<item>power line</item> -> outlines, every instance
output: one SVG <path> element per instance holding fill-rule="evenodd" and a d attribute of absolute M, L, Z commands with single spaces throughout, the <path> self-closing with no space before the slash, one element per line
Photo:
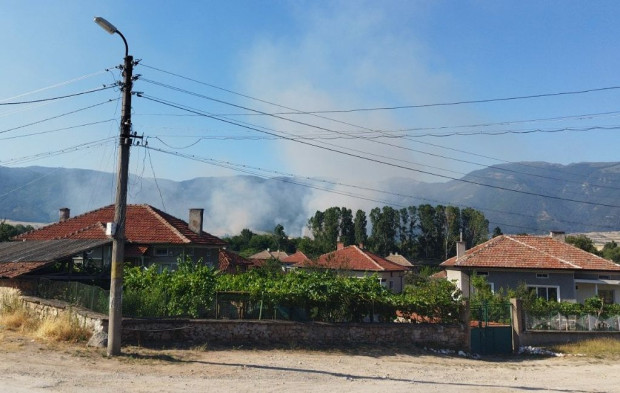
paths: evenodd
<path fill-rule="evenodd" d="M 27 104 L 37 103 L 49 101 L 53 101 L 82 95 L 89 94 L 109 89 L 116 86 L 105 86 L 98 88 L 71 94 L 62 96 L 59 96 L 41 99 L 27 101 L 11 102 L 0 102 L 0 106 L 16 105 Z"/>
<path fill-rule="evenodd" d="M 21 138 L 26 137 L 39 135 L 51 133 L 68 130 L 85 127 L 94 125 L 101 124 L 113 121 L 117 121 L 117 119 L 108 119 L 104 120 L 95 122 L 85 123 L 73 126 L 66 127 L 50 130 L 32 133 L 0 138 L 0 140 L 8 140 Z"/>
<path fill-rule="evenodd" d="M 142 81 L 183 93 L 205 99 L 224 104 L 277 118 L 283 120 L 326 131 L 333 133 L 349 135 L 348 133 L 329 129 L 304 122 L 302 122 L 271 114 L 258 110 L 235 104 L 184 89 L 145 78 L 141 78 Z M 372 142 L 400 149 L 458 162 L 470 164 L 485 167 L 488 165 L 475 162 L 456 158 L 434 153 L 414 149 L 377 140 L 372 140 Z M 525 173 L 501 167 L 496 167 L 498 170 L 513 173 L 525 174 L 529 176 L 571 182 L 577 182 L 570 180 L 529 173 Z M 370 131 L 382 133 L 382 131 L 373 130 L 369 128 L 349 124 L 353 126 L 366 129 Z M 606 188 L 618 189 L 616 187 L 610 186 L 600 186 Z M 221 118 L 214 114 L 214 118 Z M 415 141 L 419 144 L 424 142 Z M 439 168 L 433 169 L 445 170 Z M 453 172 L 449 170 L 444 171 Z M 578 182 L 580 184 L 583 182 Z"/>
<path fill-rule="evenodd" d="M 28 127 L 34 125 L 44 123 L 44 122 L 56 119 L 73 114 L 99 106 L 106 104 L 110 102 L 118 101 L 118 97 L 117 99 L 111 99 L 95 104 L 75 110 L 74 111 L 66 112 L 62 114 L 54 116 L 30 123 L 23 125 L 3 130 L 0 130 L 0 134 L 9 132 Z"/>
<path fill-rule="evenodd" d="M 148 151 L 153 150 L 162 153 L 236 171 L 257 176 L 266 179 L 272 179 L 341 195 L 350 196 L 359 199 L 387 204 L 392 206 L 407 207 L 394 202 L 375 199 L 356 194 L 339 192 L 329 188 L 319 187 L 299 181 L 299 179 L 314 182 L 322 183 L 334 186 L 346 187 L 360 190 L 374 192 L 414 200 L 422 200 L 444 205 L 453 205 L 453 203 L 449 202 L 392 192 L 374 188 L 361 186 L 334 181 L 304 176 L 299 176 L 289 173 L 225 161 L 217 160 L 209 158 L 151 147 L 144 146 Z M 526 214 L 472 206 L 467 206 L 460 204 L 455 205 L 461 208 L 471 207 L 482 211 L 519 216 L 523 217 L 536 219 L 536 216 Z M 496 224 L 513 227 L 536 230 L 535 228 L 520 226 L 516 224 L 506 224 L 493 221 Z M 552 221 L 567 224 L 584 224 L 580 222 L 556 219 Z M 593 228 L 616 229 L 616 227 L 601 225 L 589 225 Z M 262 173 L 276 174 L 281 177 L 268 177 Z M 282 177 L 287 178 L 285 181 Z"/>
<path fill-rule="evenodd" d="M 182 110 L 202 115 L 206 117 L 226 123 L 249 129 L 266 134 L 278 136 L 283 139 L 318 148 L 324 150 L 372 162 L 397 168 L 451 180 L 480 186 L 505 191 L 563 201 L 613 208 L 620 208 L 620 206 L 573 199 L 537 193 L 521 190 L 517 190 L 505 187 L 487 184 L 471 180 L 461 178 L 461 179 L 446 175 L 439 174 L 423 170 L 408 167 L 351 153 L 326 146 L 323 146 L 300 140 L 287 136 L 278 135 L 274 133 L 234 122 L 232 120 L 220 118 L 208 114 L 202 113 L 196 110 L 162 100 L 143 94 L 137 96 L 155 102 Z"/>
<path fill-rule="evenodd" d="M 108 68 L 106 70 L 84 75 L 79 77 L 75 78 L 46 87 L 37 89 L 29 92 L 24 93 L 11 97 L 3 99 L 0 99 L 0 103 L 22 97 L 37 93 L 51 89 L 63 86 L 82 80 L 95 76 L 108 72 Z"/>
<path fill-rule="evenodd" d="M 408 105 L 379 107 L 359 108 L 336 110 L 308 111 L 300 111 L 277 113 L 284 115 L 313 114 L 336 113 L 346 113 L 366 111 L 408 109 L 443 106 L 449 106 L 470 104 L 509 101 L 550 97 L 583 94 L 597 92 L 608 91 L 620 89 L 620 86 L 609 86 L 607 87 L 595 88 L 580 90 L 546 93 L 518 96 L 471 100 L 455 101 L 451 102 Z M 235 92 L 234 91 L 203 82 L 171 72 L 151 66 L 141 64 L 142 66 L 164 73 L 226 92 L 268 104 L 282 107 L 282 106 L 271 102 Z"/>
<path fill-rule="evenodd" d="M 54 151 L 50 151 L 22 157 L 14 158 L 2 161 L 0 163 L 5 165 L 12 164 L 34 161 L 40 159 L 68 153 L 85 149 L 87 149 L 103 145 L 117 139 L 117 137 L 109 137 L 102 139 L 98 140 L 84 143 L 61 149 Z"/>

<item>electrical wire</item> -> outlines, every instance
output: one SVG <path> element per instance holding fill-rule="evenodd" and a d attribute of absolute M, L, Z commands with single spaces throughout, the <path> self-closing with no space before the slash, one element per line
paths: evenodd
<path fill-rule="evenodd" d="M 24 93 L 11 97 L 3 99 L 0 99 L 0 103 L 22 97 L 34 94 L 55 88 L 60 87 L 95 76 L 100 75 L 109 71 L 107 68 L 106 70 L 84 75 L 79 77 L 75 78 L 46 87 L 37 89 L 29 92 Z"/>
<path fill-rule="evenodd" d="M 89 149 L 95 147 L 109 143 L 109 142 L 117 139 L 117 137 L 108 137 L 103 139 L 98 140 L 84 143 L 61 149 L 54 151 L 50 151 L 27 156 L 9 159 L 1 161 L 0 160 L 0 164 L 4 165 L 8 165 L 33 161 L 43 158 L 51 157 L 68 153 L 85 149 Z"/>
<path fill-rule="evenodd" d="M 244 173 L 253 175 L 265 179 L 271 179 L 302 186 L 331 193 L 348 196 L 363 200 L 382 203 L 392 206 L 397 206 L 402 208 L 407 207 L 394 202 L 362 196 L 358 194 L 339 192 L 331 188 L 321 187 L 305 183 L 300 180 L 305 180 L 334 186 L 345 187 L 360 190 L 384 194 L 412 200 L 421 200 L 436 203 L 442 205 L 452 205 L 461 208 L 471 207 L 481 211 L 512 215 L 528 218 L 536 219 L 536 216 L 526 214 L 472 206 L 467 206 L 444 201 L 391 192 L 374 188 L 361 186 L 311 177 L 299 176 L 289 173 L 225 161 L 218 160 L 151 147 L 144 146 L 147 151 L 153 150 L 162 153 L 203 163 Z M 525 227 L 514 224 L 506 224 L 493 221 L 494 224 L 525 229 L 535 229 L 531 227 Z M 554 219 L 553 222 L 568 224 L 583 224 L 582 222 L 578 222 L 566 220 Z M 604 225 L 590 225 L 591 228 L 610 229 L 617 228 Z M 266 172 L 280 177 L 273 177 L 265 175 Z M 149 153 L 149 159 L 151 159 L 150 152 Z"/>
<path fill-rule="evenodd" d="M 85 107 L 72 111 L 40 120 L 30 123 L 15 127 L 3 130 L 0 130 L 0 134 L 9 132 L 28 127 L 34 125 L 39 124 L 66 116 L 97 107 L 111 102 L 118 101 L 118 98 L 114 99 L 111 99 L 95 104 Z"/>
<path fill-rule="evenodd" d="M 145 65 L 145 67 L 170 75 L 199 84 L 223 91 L 252 100 L 263 103 L 286 109 L 294 112 L 280 112 L 274 114 L 309 114 L 319 118 L 358 128 L 362 128 L 374 132 L 375 130 L 328 117 L 322 116 L 314 112 L 303 111 L 261 99 L 220 87 L 175 73 L 151 66 Z M 473 126 L 489 126 L 497 124 L 505 125 L 521 122 L 548 121 L 556 121 L 572 117 L 562 117 L 535 119 L 514 122 L 486 123 L 478 124 Z M 616 115 L 620 113 L 616 111 L 614 112 L 606 112 L 594 114 L 579 115 L 575 116 L 580 119 L 589 118 L 607 115 Z M 443 147 L 446 149 L 494 160 L 498 162 L 509 162 L 500 159 L 477 154 L 456 149 L 450 149 Z M 519 166 L 529 167 L 533 167 L 539 170 L 539 168 L 520 162 Z M 543 131 L 541 130 L 529 131 L 529 133 Z M 261 115 L 264 113 L 252 113 L 256 115 Z M 413 130 L 418 130 L 426 128 L 410 129 Z M 557 93 L 562 95 L 565 93 Z M 443 128 L 438 126 L 438 129 Z M 384 134 L 386 132 L 380 131 Z"/>
<path fill-rule="evenodd" d="M 79 125 L 71 126 L 49 130 L 37 132 L 32 133 L 0 138 L 0 140 L 8 140 L 34 136 L 51 133 L 79 128 L 110 122 L 116 122 L 118 119 L 109 119 L 105 120 L 93 122 L 80 124 Z"/>
<path fill-rule="evenodd" d="M 620 89 L 620 86 L 610 86 L 606 87 L 579 90 L 546 93 L 518 96 L 495 98 L 472 100 L 468 100 L 440 103 L 377 107 L 346 109 L 338 110 L 308 111 L 298 111 L 278 113 L 276 115 L 322 114 L 333 113 L 344 113 L 389 110 L 421 108 L 443 106 L 449 106 L 470 104 L 509 101 L 550 97 L 585 94 L 589 93 L 615 90 Z M 190 81 L 256 101 L 276 106 L 284 107 L 278 104 L 239 93 L 194 79 L 141 63 L 142 66 L 151 69 Z"/>
<path fill-rule="evenodd" d="M 527 195 L 588 205 L 615 208 L 620 208 L 618 205 L 607 204 L 561 197 L 531 192 L 523 190 L 517 190 L 505 187 L 483 183 L 463 178 L 459 179 L 451 176 L 439 174 L 423 170 L 408 167 L 351 153 L 326 146 L 317 145 L 306 141 L 298 140 L 288 136 L 279 135 L 235 122 L 229 119 L 219 118 L 212 115 L 200 112 L 195 109 L 189 108 L 150 96 L 143 94 L 139 94 L 138 96 L 157 103 L 182 110 L 202 115 L 205 117 L 229 124 L 267 134 L 278 136 L 283 139 L 310 146 L 324 150 L 351 157 L 392 167 L 437 177 L 499 190 L 517 193 Z"/>
<path fill-rule="evenodd" d="M 52 101 L 68 98 L 89 94 L 106 90 L 116 86 L 104 86 L 99 88 L 66 95 L 46 98 L 27 101 L 11 102 L 0 102 L 0 106 L 17 105 L 37 103 Z"/>
<path fill-rule="evenodd" d="M 345 132 L 337 131 L 303 122 L 282 117 L 277 115 L 271 115 L 265 112 L 221 100 L 167 84 L 159 82 L 146 78 L 141 78 L 141 81 L 163 87 L 190 95 L 254 112 L 274 117 L 283 120 L 326 131 L 333 133 L 349 135 Z M 377 140 L 373 140 L 372 142 L 404 150 L 452 161 L 485 167 L 489 165 L 476 162 L 424 151 L 410 148 L 405 146 L 397 145 Z M 572 180 L 564 179 L 537 174 L 525 173 L 526 175 L 536 177 L 577 183 L 581 184 L 582 182 Z M 525 174 L 523 172 L 501 167 L 496 167 L 498 170 L 513 173 Z M 616 187 L 602 185 L 599 187 L 615 189 L 620 189 Z M 352 149 L 336 145 L 337 147 L 350 150 Z M 436 168 L 432 168 L 449 172 L 453 171 Z M 382 132 L 363 127 L 361 127 L 373 131 Z M 210 115 L 216 118 L 221 118 L 215 115 Z M 424 142 L 415 141 L 419 143 Z M 363 154 L 369 154 L 365 152 Z"/>

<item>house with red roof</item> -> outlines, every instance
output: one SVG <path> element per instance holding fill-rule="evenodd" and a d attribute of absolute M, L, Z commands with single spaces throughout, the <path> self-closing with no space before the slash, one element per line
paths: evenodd
<path fill-rule="evenodd" d="M 283 265 L 284 270 L 287 271 L 295 268 L 296 265 L 307 263 L 310 263 L 311 261 L 302 251 L 298 251 L 284 258 L 280 261 Z"/>
<path fill-rule="evenodd" d="M 570 301 L 582 303 L 585 299 L 595 296 L 599 296 L 609 303 L 620 303 L 620 265 L 582 250 L 564 242 L 564 232 L 552 232 L 550 236 L 512 235 L 501 235 L 466 251 L 463 241 L 457 244 L 457 255 L 445 261 L 441 265 L 446 271 L 447 279 L 454 281 L 467 298 L 472 291 L 470 280 L 473 275 L 485 276 L 492 289 L 507 288 L 515 289 L 522 283 L 545 299 L 554 299 L 558 301 Z"/>
<path fill-rule="evenodd" d="M 338 270 L 354 277 L 364 277 L 373 274 L 377 275 L 382 285 L 396 293 L 402 292 L 404 285 L 404 276 L 409 269 L 401 265 L 397 264 L 355 245 L 344 247 L 343 243 L 338 242 L 337 250 L 320 256 L 316 261 L 307 260 L 296 265 L 297 268 L 308 268 L 331 269 Z"/>
<path fill-rule="evenodd" d="M 5 243 L 0 248 L 0 277 L 12 278 L 37 271 L 55 263 L 62 262 L 105 268 L 110 266 L 112 238 L 108 228 L 114 217 L 114 206 L 110 205 L 70 218 L 70 211 L 66 208 L 60 209 L 60 218 L 58 222 L 43 227 L 17 236 L 13 242 Z M 220 261 L 224 261 L 227 270 L 235 269 L 236 264 L 248 265 L 249 261 L 242 261 L 231 255 L 219 251 L 227 244 L 217 237 L 203 231 L 203 209 L 190 209 L 188 223 L 152 206 L 144 204 L 127 205 L 125 229 L 125 261 L 142 266 L 155 264 L 162 268 L 175 268 L 178 258 L 189 257 L 217 267 Z M 19 269 L 10 269 L 15 266 L 19 261 Z M 36 254 L 31 250 L 39 250 Z"/>

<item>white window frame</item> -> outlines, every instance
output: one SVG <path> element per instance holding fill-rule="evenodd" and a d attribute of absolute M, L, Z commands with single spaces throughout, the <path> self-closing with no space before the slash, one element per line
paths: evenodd
<path fill-rule="evenodd" d="M 527 284 L 527 288 L 529 289 L 531 288 L 535 288 L 538 296 L 538 288 L 555 288 L 557 292 L 557 296 L 556 301 L 558 301 L 559 302 L 561 298 L 560 290 L 560 286 L 554 285 L 537 285 Z M 547 299 L 545 300 L 549 300 L 548 294 L 548 290 L 547 292 Z"/>

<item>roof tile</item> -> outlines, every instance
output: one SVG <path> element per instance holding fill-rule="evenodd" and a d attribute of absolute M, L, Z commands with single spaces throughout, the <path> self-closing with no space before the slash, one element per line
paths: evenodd
<path fill-rule="evenodd" d="M 545 269 L 611 271 L 620 271 L 620 265 L 582 250 L 567 243 L 553 239 L 549 237 L 525 235 L 501 235 L 466 251 L 465 255 L 459 258 L 453 257 L 443 262 L 440 266 L 447 267 L 493 268 L 527 269 Z"/>

